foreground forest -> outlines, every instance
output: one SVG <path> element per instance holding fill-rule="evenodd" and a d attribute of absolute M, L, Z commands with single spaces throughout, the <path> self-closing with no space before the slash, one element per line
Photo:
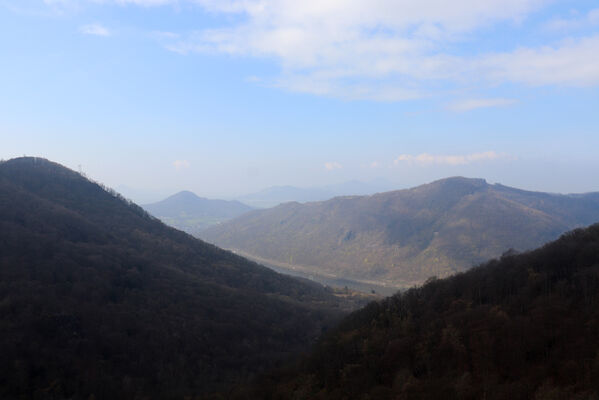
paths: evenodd
<path fill-rule="evenodd" d="M 565 234 L 559 240 L 527 253 L 509 252 L 478 267 L 446 279 L 430 279 L 426 284 L 370 304 L 342 319 L 343 315 L 361 301 L 308 282 L 281 275 L 167 226 L 113 192 L 60 165 L 38 158 L 23 158 L 0 162 L 0 399 L 172 399 L 195 398 L 228 399 L 595 399 L 599 394 L 599 224 Z M 297 362 L 291 361 L 313 344 L 312 351 Z"/>
<path fill-rule="evenodd" d="M 322 286 L 284 276 L 166 226 L 141 209 L 79 174 L 46 160 L 37 158 L 18 158 L 0 164 L 0 399 L 178 399 L 225 388 L 232 384 L 241 382 L 301 352 L 338 319 L 351 304 L 334 296 Z"/>
<path fill-rule="evenodd" d="M 582 399 L 599 399 L 599 224 L 565 234 L 558 240 L 528 253 L 506 255 L 469 271 L 444 280 L 431 280 L 422 286 L 369 305 L 345 318 L 338 327 L 324 336 L 310 355 L 300 364 L 264 378 L 253 388 L 240 389 L 234 399 L 378 399 Z"/>

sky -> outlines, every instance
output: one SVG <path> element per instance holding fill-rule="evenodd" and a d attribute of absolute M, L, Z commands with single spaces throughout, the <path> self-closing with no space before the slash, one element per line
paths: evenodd
<path fill-rule="evenodd" d="M 106 185 L 136 194 L 133 200 L 147 202 L 185 189 L 207 197 L 230 198 L 274 185 L 319 186 L 352 180 L 385 182 L 398 190 L 457 174 L 526 189 L 566 193 L 599 191 L 599 3 L 595 0 L 418 0 L 0 0 L 0 159 L 29 155 L 44 157 L 81 171 Z"/>

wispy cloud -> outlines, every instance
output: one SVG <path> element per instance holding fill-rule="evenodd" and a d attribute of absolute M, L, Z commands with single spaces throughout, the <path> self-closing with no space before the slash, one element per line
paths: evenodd
<path fill-rule="evenodd" d="M 452 103 L 447 106 L 447 109 L 458 112 L 464 112 L 482 108 L 497 107 L 507 106 L 516 103 L 516 99 L 496 98 L 489 98 L 485 99 L 472 99 L 460 100 Z"/>
<path fill-rule="evenodd" d="M 149 7 L 154 6 L 159 6 L 169 4 L 173 4 L 177 3 L 177 0 L 114 0 L 118 3 L 123 4 L 132 4 Z"/>
<path fill-rule="evenodd" d="M 80 32 L 87 35 L 101 36 L 106 37 L 111 36 L 111 31 L 107 28 L 100 24 L 96 23 L 92 24 L 90 24 L 81 26 L 80 28 Z"/>
<path fill-rule="evenodd" d="M 17 1 L 13 0 L 0 0 L 0 8 L 5 8 L 13 13 L 26 16 L 43 17 L 51 17 L 62 16 L 66 14 L 78 11 L 81 8 L 78 0 L 21 0 Z"/>
<path fill-rule="evenodd" d="M 556 45 L 537 48 L 520 48 L 512 52 L 506 53 L 491 54 L 481 58 L 476 65 L 488 80 L 500 83 L 505 82 L 521 83 L 534 86 L 547 85 L 556 85 L 576 87 L 587 87 L 599 84 L 599 34 L 593 36 L 577 39 L 567 39 Z"/>
<path fill-rule="evenodd" d="M 128 4 L 146 7 L 151 7 L 167 5 L 172 4 L 177 4 L 180 0 L 92 0 L 93 2 L 100 3 L 113 3 L 121 5 L 128 5 Z"/>
<path fill-rule="evenodd" d="M 438 90 L 439 85 L 464 86 L 515 83 L 542 85 L 590 86 L 599 84 L 599 70 L 596 66 L 599 55 L 599 35 L 570 39 L 538 47 L 520 47 L 500 54 L 487 47 L 467 56 L 446 52 L 447 44 L 458 45 L 478 30 L 502 21 L 521 21 L 550 2 L 550 0 L 489 0 L 478 2 L 459 0 L 448 2 L 441 0 L 424 0 L 417 3 L 407 0 L 353 1 L 349 3 L 336 0 L 305 0 L 301 2 L 287 0 L 197 0 L 197 4 L 216 14 L 236 14 L 241 17 L 233 26 L 197 31 L 166 46 L 171 50 L 183 54 L 195 52 L 225 54 L 275 59 L 281 65 L 281 75 L 272 79 L 272 85 L 291 91 L 353 99 L 370 99 L 386 101 L 406 100 L 427 96 Z M 479 108 L 472 103 L 472 109 L 501 105 L 479 103 Z M 595 18 L 593 10 L 587 18 Z"/>
<path fill-rule="evenodd" d="M 548 30 L 555 31 L 574 30 L 596 25 L 599 25 L 599 8 L 591 10 L 588 13 L 580 15 L 581 14 L 576 13 L 572 16 L 565 18 L 561 17 L 552 19 L 545 24 L 545 28 Z"/>
<path fill-rule="evenodd" d="M 190 165 L 189 161 L 185 160 L 176 160 L 171 164 L 178 170 L 186 169 L 190 167 Z"/>
<path fill-rule="evenodd" d="M 342 167 L 342 165 L 340 163 L 336 162 L 326 162 L 324 165 L 325 169 L 330 171 L 343 168 Z"/>
<path fill-rule="evenodd" d="M 72 7 L 75 6 L 78 1 L 76 0 L 43 0 L 43 3 L 49 6 Z"/>
<path fill-rule="evenodd" d="M 402 101 L 450 93 L 455 89 L 514 83 L 532 86 L 551 85 L 586 87 L 599 85 L 599 32 L 586 30 L 584 34 L 529 47 L 519 46 L 500 52 L 486 46 L 478 46 L 475 37 L 481 29 L 518 24 L 555 0 L 457 0 L 450 2 L 443 0 L 354 0 L 350 2 L 338 0 L 145 0 L 86 0 L 97 3 L 156 7 L 165 5 L 199 7 L 212 15 L 230 17 L 222 19 L 225 25 L 216 28 L 159 35 L 157 41 L 168 50 L 182 54 L 199 53 L 224 54 L 273 60 L 280 66 L 279 74 L 268 77 L 256 77 L 255 82 L 289 91 L 349 99 L 363 99 L 383 101 Z M 547 22 L 554 29 L 599 25 L 599 8 L 585 13 Z M 502 105 L 495 98 L 495 103 L 483 101 L 451 105 L 449 109 L 464 110 Z M 102 27 L 92 25 L 85 30 L 91 34 L 105 35 L 110 32 Z M 76 0 L 43 0 L 49 5 L 81 3 Z"/>
<path fill-rule="evenodd" d="M 435 155 L 427 153 L 423 153 L 418 155 L 402 154 L 397 157 L 394 161 L 394 165 L 411 164 L 423 165 L 440 164 L 455 166 L 460 165 L 464 165 L 476 162 L 489 161 L 497 160 L 503 158 L 507 158 L 506 155 L 499 154 L 494 151 L 487 151 L 485 152 L 468 154 L 466 155 Z"/>

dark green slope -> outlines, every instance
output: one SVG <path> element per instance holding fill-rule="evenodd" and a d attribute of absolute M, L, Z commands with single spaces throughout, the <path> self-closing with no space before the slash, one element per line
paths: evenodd
<path fill-rule="evenodd" d="M 302 350 L 338 317 L 338 301 L 320 287 L 281 275 L 166 226 L 141 209 L 72 171 L 43 159 L 23 158 L 0 163 L 0 399 L 88 399 L 93 394 L 96 399 L 175 398 L 211 391 L 245 379 Z"/>
<path fill-rule="evenodd" d="M 348 316 L 337 328 L 325 335 L 308 358 L 300 365 L 263 379 L 255 388 L 239 392 L 236 398 L 291 399 L 511 399 L 596 399 L 599 395 L 599 223 L 586 229 L 576 230 L 537 250 L 518 255 L 506 256 L 448 279 L 431 281 L 423 286 L 372 304 Z"/>
<path fill-rule="evenodd" d="M 408 286 L 422 282 L 430 276 L 444 277 L 500 255 L 511 248 L 522 251 L 533 248 L 556 238 L 565 231 L 599 221 L 599 195 L 595 193 L 580 195 L 557 195 L 525 191 L 498 185 L 489 185 L 483 179 L 449 178 L 415 188 L 366 196 L 341 197 L 322 202 L 302 204 L 289 203 L 267 210 L 255 211 L 204 231 L 201 237 L 226 248 L 236 249 L 284 267 L 331 274 L 347 278 L 375 281 L 391 285 Z"/>
<path fill-rule="evenodd" d="M 159 202 L 149 204 L 142 206 L 150 213 L 168 224 L 191 234 L 197 235 L 202 230 L 210 226 L 232 219 L 254 209 L 238 201 L 227 201 L 223 200 L 202 198 L 189 191 L 182 191 Z"/>

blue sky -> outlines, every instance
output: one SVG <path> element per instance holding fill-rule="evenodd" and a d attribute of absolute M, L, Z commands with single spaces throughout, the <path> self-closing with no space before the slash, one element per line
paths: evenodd
<path fill-rule="evenodd" d="M 89 176 L 116 188 L 125 186 L 147 192 L 143 202 L 184 188 L 208 197 L 230 197 L 274 185 L 315 186 L 357 180 L 383 179 L 399 189 L 448 176 L 464 175 L 528 189 L 558 192 L 599 191 L 599 3 L 595 1 L 500 0 L 474 1 L 304 0 L 0 0 L 0 89 L 0 159 L 26 154 L 46 157 L 76 169 L 80 165 Z"/>

